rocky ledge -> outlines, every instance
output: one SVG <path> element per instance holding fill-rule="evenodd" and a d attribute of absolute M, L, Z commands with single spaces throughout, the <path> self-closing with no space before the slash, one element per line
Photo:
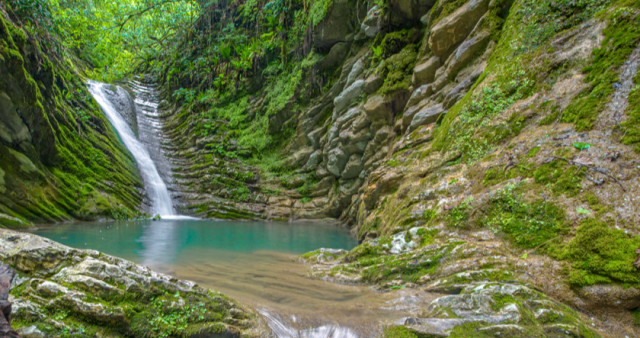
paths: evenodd
<path fill-rule="evenodd" d="M 419 306 L 413 313 L 385 329 L 386 336 L 419 337 L 423 336 L 432 337 L 599 337 L 602 326 L 595 320 L 591 319 L 547 295 L 525 276 L 529 274 L 542 274 L 523 260 L 509 255 L 503 245 L 488 238 L 484 241 L 462 240 L 457 236 L 442 236 L 445 240 L 435 239 L 436 229 L 416 227 L 390 237 L 380 238 L 369 241 L 350 252 L 342 250 L 322 249 L 302 255 L 300 259 L 312 264 L 313 274 L 316 278 L 347 284 L 373 284 L 382 292 L 394 292 L 408 287 L 425 293 L 425 298 L 430 300 Z M 538 269 L 550 269 L 549 265 L 543 263 L 538 265 Z M 561 284 L 552 282 L 549 287 L 561 288 Z M 613 336 L 624 336 L 623 330 Z M 491 233 L 485 232 L 485 237 L 491 237 Z"/>
<path fill-rule="evenodd" d="M 1 229 L 0 234 L 0 259 L 17 271 L 8 300 L 13 304 L 12 325 L 23 337 L 62 336 L 179 336 L 191 337 L 210 336 L 234 337 L 239 336 L 259 336 L 265 331 L 258 325 L 257 316 L 222 294 L 201 288 L 193 282 L 180 280 L 128 261 L 91 250 L 74 249 L 35 235 Z"/>

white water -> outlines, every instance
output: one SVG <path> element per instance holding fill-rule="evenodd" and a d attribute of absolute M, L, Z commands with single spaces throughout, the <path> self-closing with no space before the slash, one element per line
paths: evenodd
<path fill-rule="evenodd" d="M 88 81 L 88 89 L 118 133 L 122 141 L 126 147 L 131 153 L 137 163 L 143 179 L 145 187 L 151 201 L 151 213 L 154 215 L 159 215 L 163 218 L 175 218 L 176 216 L 171 198 L 168 190 L 147 150 L 144 146 L 136 137 L 132 129 L 119 112 L 115 106 L 108 98 L 105 92 L 109 85 L 94 81 Z"/>
<path fill-rule="evenodd" d="M 301 330 L 294 328 L 276 314 L 272 313 L 265 309 L 258 309 L 258 311 L 265 319 L 269 327 L 276 337 L 281 338 L 359 338 L 358 334 L 352 330 L 348 328 L 335 325 L 325 325 L 318 327 Z M 295 317 L 291 319 L 295 322 L 296 318 Z"/>

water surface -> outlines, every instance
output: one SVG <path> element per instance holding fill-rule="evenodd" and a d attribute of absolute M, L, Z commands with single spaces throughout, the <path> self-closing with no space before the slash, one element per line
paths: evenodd
<path fill-rule="evenodd" d="M 193 280 L 202 286 L 219 291 L 260 312 L 270 327 L 281 337 L 371 337 L 380 335 L 381 325 L 392 323 L 417 308 L 417 304 L 426 301 L 409 290 L 383 294 L 365 286 L 345 285 L 309 278 L 310 266 L 297 262 L 296 257 L 300 254 L 323 247 L 350 249 L 357 244 L 346 229 L 324 224 L 183 220 L 173 220 L 66 224 L 38 229 L 35 233 L 73 247 L 91 249 L 122 257 L 183 279 Z"/>

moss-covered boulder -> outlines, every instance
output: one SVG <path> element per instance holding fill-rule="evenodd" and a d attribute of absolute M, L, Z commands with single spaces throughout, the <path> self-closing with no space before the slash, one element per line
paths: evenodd
<path fill-rule="evenodd" d="M 38 236 L 6 230 L 0 230 L 0 259 L 16 270 L 17 276 L 10 294 L 10 300 L 13 304 L 13 327 L 23 335 L 72 336 L 185 336 L 259 336 L 264 330 L 257 324 L 255 315 L 222 294 L 198 287 L 195 283 L 176 279 L 122 259 L 102 254 L 96 251 L 74 249 Z"/>

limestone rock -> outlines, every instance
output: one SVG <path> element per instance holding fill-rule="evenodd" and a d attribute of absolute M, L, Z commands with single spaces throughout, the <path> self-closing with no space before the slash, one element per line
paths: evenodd
<path fill-rule="evenodd" d="M 0 258 L 16 269 L 20 277 L 16 284 L 20 290 L 20 296 L 12 299 L 15 305 L 14 319 L 24 323 L 36 322 L 38 327 L 26 326 L 19 331 L 26 336 L 61 336 L 63 331 L 72 336 L 82 335 L 84 328 L 106 327 L 105 331 L 115 335 L 127 335 L 140 336 L 153 331 L 150 322 L 157 316 L 174 313 L 184 322 L 187 330 L 197 329 L 203 325 L 213 325 L 230 335 L 261 336 L 264 331 L 254 320 L 252 315 L 229 300 L 212 291 L 201 289 L 192 282 L 177 280 L 170 276 L 154 272 L 149 269 L 115 257 L 101 254 L 95 251 L 73 249 L 38 236 L 2 229 L 0 233 Z M 188 302 L 189 306 L 202 309 L 207 314 L 202 319 L 172 308 Z M 63 311 L 68 314 L 57 320 L 46 314 L 51 309 Z M 149 302 L 157 297 L 165 304 L 161 312 Z"/>
<path fill-rule="evenodd" d="M 347 161 L 347 157 L 345 153 L 339 148 L 334 148 L 328 153 L 327 169 L 330 173 L 339 178 L 344 169 Z"/>
<path fill-rule="evenodd" d="M 436 122 L 440 116 L 444 114 L 445 110 L 443 109 L 442 105 L 438 104 L 439 105 L 434 105 L 423 109 L 418 112 L 414 116 L 410 125 L 407 131 L 411 132 L 421 126 Z"/>
<path fill-rule="evenodd" d="M 409 99 L 406 106 L 409 107 L 417 105 L 419 103 L 430 96 L 434 93 L 433 87 L 431 84 L 427 84 L 419 87 L 414 90 Z"/>
<path fill-rule="evenodd" d="M 486 47 L 490 39 L 490 35 L 488 31 L 483 31 L 471 38 L 464 41 L 449 58 L 446 63 L 447 65 L 446 74 L 450 79 L 454 76 L 475 57 L 479 56 L 478 54 Z"/>
<path fill-rule="evenodd" d="M 314 45 L 320 52 L 328 50 L 337 43 L 342 41 L 346 41 L 346 37 L 355 30 L 355 24 L 353 16 L 353 11 L 348 0 L 338 0 L 333 2 L 325 17 L 315 28 L 313 33 Z"/>
<path fill-rule="evenodd" d="M 442 104 L 445 109 L 451 108 L 456 102 L 462 98 L 473 85 L 480 76 L 485 68 L 481 68 L 481 69 L 475 72 L 463 80 L 447 94 Z"/>
<path fill-rule="evenodd" d="M 450 51 L 467 37 L 481 17 L 484 15 L 488 8 L 489 0 L 471 0 L 448 16 L 439 21 L 431 30 L 431 34 L 429 38 L 429 46 L 431 50 L 436 56 L 443 57 L 447 56 Z"/>
<path fill-rule="evenodd" d="M 375 37 L 382 27 L 382 17 L 383 11 L 377 4 L 368 11 L 367 15 L 361 24 L 361 30 L 365 36 L 371 38 Z"/>
<path fill-rule="evenodd" d="M 441 65 L 440 58 L 436 56 L 433 56 L 426 61 L 415 66 L 413 76 L 413 83 L 415 86 L 419 86 L 433 82 L 435 77 L 436 71 Z"/>
<path fill-rule="evenodd" d="M 348 179 L 355 178 L 359 176 L 363 169 L 360 155 L 353 154 L 350 157 L 341 176 L 344 179 Z"/>
<path fill-rule="evenodd" d="M 375 72 L 365 79 L 364 91 L 368 94 L 371 94 L 375 92 L 383 85 L 384 81 L 384 80 L 379 74 Z"/>
<path fill-rule="evenodd" d="M 322 154 L 321 150 L 316 150 L 316 151 L 312 153 L 309 157 L 307 163 L 306 161 L 305 168 L 307 168 L 313 170 L 317 168 L 320 163 L 322 159 Z"/>
<path fill-rule="evenodd" d="M 363 72 L 365 66 L 364 65 L 364 61 L 363 63 L 362 59 L 358 59 L 354 64 L 347 78 L 347 81 L 346 86 L 350 86 L 357 79 L 358 79 Z"/>
<path fill-rule="evenodd" d="M 390 122 L 392 117 L 392 108 L 389 102 L 383 96 L 379 95 L 375 95 L 368 98 L 363 108 L 368 117 L 373 121 L 382 121 L 386 124 Z"/>
<path fill-rule="evenodd" d="M 399 25 L 405 25 L 408 23 L 415 23 L 425 14 L 431 9 L 436 2 L 436 0 L 391 0 L 389 3 L 389 7 L 392 24 Z"/>
<path fill-rule="evenodd" d="M 364 91 L 365 80 L 357 80 L 349 86 L 343 90 L 343 92 L 334 99 L 334 108 L 336 112 L 340 112 L 344 110 L 349 107 L 353 100 L 357 99 Z"/>

